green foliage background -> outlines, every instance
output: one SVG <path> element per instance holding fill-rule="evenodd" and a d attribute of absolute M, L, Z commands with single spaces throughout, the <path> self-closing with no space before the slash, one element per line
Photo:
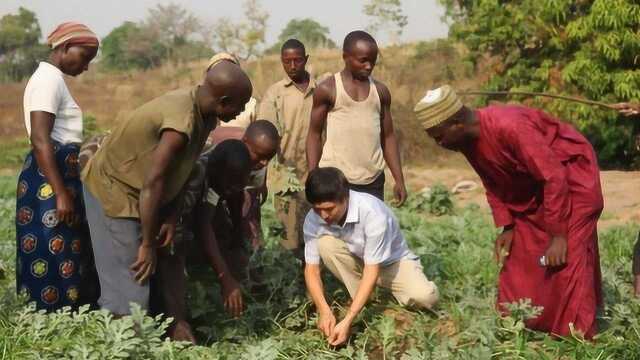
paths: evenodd
<path fill-rule="evenodd" d="M 135 307 L 131 316 L 116 320 L 103 311 L 47 314 L 34 311 L 15 295 L 14 269 L 15 239 L 13 219 L 15 211 L 15 177 L 0 177 L 0 275 L 0 337 L 0 359 L 251 359 L 560 359 L 640 359 L 640 302 L 631 296 L 630 258 L 637 225 L 629 225 L 610 229 L 601 233 L 601 251 L 604 280 L 605 306 L 599 320 L 601 331 L 595 342 L 586 342 L 577 338 L 555 339 L 525 329 L 522 321 L 538 311 L 525 301 L 512 305 L 513 317 L 499 318 L 494 309 L 497 268 L 491 259 L 492 244 L 496 233 L 488 217 L 476 207 L 454 209 L 450 215 L 436 217 L 418 209 L 426 209 L 433 203 L 447 203 L 445 193 L 437 190 L 438 199 L 412 198 L 407 206 L 397 211 L 404 232 L 414 252 L 419 255 L 427 276 L 438 284 L 441 300 L 435 312 L 410 311 L 397 306 L 388 291 L 379 290 L 355 323 L 354 332 L 348 345 L 341 348 L 330 348 L 315 326 L 315 314 L 305 294 L 299 261 L 279 247 L 277 237 L 279 227 L 270 204 L 264 206 L 265 249 L 252 257 L 252 269 L 261 269 L 264 278 L 263 289 L 259 295 L 247 294 L 248 308 L 240 320 L 231 319 L 224 313 L 214 274 L 196 270 L 192 276 L 189 301 L 195 327 L 202 346 L 190 346 L 165 340 L 162 334 L 168 323 L 160 318 L 150 318 Z M 326 288 L 335 311 L 343 313 L 348 294 L 336 280 L 325 273 Z"/>
<path fill-rule="evenodd" d="M 181 61 L 188 61 L 210 57 L 212 52 L 210 48 L 202 42 L 179 37 L 172 38 L 168 41 L 163 41 L 159 33 L 150 27 L 127 21 L 115 28 L 102 40 L 101 51 L 101 59 L 107 69 L 114 70 L 149 69 L 170 61 L 176 62 Z"/>
<path fill-rule="evenodd" d="M 292 38 L 300 40 L 304 44 L 306 49 L 323 48 L 335 48 L 336 46 L 335 42 L 329 38 L 330 33 L 329 29 L 311 18 L 305 18 L 301 19 L 293 19 L 289 21 L 278 37 L 278 41 L 268 49 L 267 48 L 266 53 L 273 54 L 279 54 L 283 43 L 287 40 Z"/>
<path fill-rule="evenodd" d="M 546 92 L 578 96 L 610 103 L 640 100 L 640 71 L 638 67 L 640 48 L 640 2 L 631 0 L 459 0 L 439 0 L 447 9 L 446 17 L 451 21 L 450 36 L 465 43 L 470 51 L 470 58 L 480 65 L 482 58 L 490 57 L 492 75 L 485 87 L 491 90 L 513 90 Z M 525 100 L 532 105 L 542 107 L 561 118 L 574 123 L 587 137 L 597 150 L 602 165 L 606 167 L 640 167 L 639 139 L 640 122 L 622 118 L 616 112 L 562 101 L 537 98 Z M 486 103 L 486 99 L 480 99 L 478 103 Z"/>
<path fill-rule="evenodd" d="M 106 67 L 111 69 L 124 70 L 136 68 L 143 69 L 150 68 L 162 62 L 163 54 L 165 50 L 160 44 L 148 44 L 144 56 L 139 56 L 142 54 L 137 54 L 129 48 L 129 43 L 135 41 L 137 36 L 141 41 L 140 36 L 141 30 L 134 22 L 126 22 L 114 29 L 102 40 L 101 57 Z"/>
<path fill-rule="evenodd" d="M 39 39 L 41 35 L 41 30 L 37 19 L 34 13 L 20 6 L 17 14 L 8 14 L 0 18 L 0 82 L 16 81 L 31 74 L 37 67 L 39 61 L 46 57 L 49 51 L 47 46 L 39 43 Z"/>

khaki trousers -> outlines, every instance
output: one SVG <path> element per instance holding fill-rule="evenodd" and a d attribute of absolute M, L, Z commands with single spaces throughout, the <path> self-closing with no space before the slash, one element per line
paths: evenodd
<path fill-rule="evenodd" d="M 401 305 L 414 306 L 431 309 L 438 299 L 438 291 L 436 285 L 427 279 L 423 272 L 419 260 L 401 260 L 391 264 L 381 267 L 377 285 L 390 289 L 393 295 Z M 344 241 L 332 236 L 324 236 L 318 239 L 318 251 L 323 263 L 339 280 L 343 282 L 352 299 L 356 294 L 362 275 L 363 261 L 350 252 Z"/>
<path fill-rule="evenodd" d="M 286 249 L 301 253 L 303 248 L 303 226 L 306 215 L 311 208 L 306 199 L 303 191 L 285 196 L 275 196 L 274 206 L 279 220 L 283 223 L 285 230 L 284 236 L 279 243 Z"/>

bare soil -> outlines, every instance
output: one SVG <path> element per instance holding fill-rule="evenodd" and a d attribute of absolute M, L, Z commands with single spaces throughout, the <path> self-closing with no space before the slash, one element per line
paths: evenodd
<path fill-rule="evenodd" d="M 605 207 L 600 220 L 600 228 L 632 222 L 640 223 L 640 171 L 601 171 L 601 179 L 605 201 Z M 451 189 L 460 181 L 469 180 L 476 182 L 479 186 L 475 190 L 454 195 L 454 200 L 457 205 L 464 206 L 471 203 L 475 203 L 488 211 L 489 207 L 480 180 L 473 170 L 468 166 L 460 163 L 459 159 L 452 159 L 456 163 L 454 167 L 446 167 L 442 166 L 434 167 L 415 166 L 408 169 L 406 173 L 409 188 L 419 190 L 440 183 Z"/>

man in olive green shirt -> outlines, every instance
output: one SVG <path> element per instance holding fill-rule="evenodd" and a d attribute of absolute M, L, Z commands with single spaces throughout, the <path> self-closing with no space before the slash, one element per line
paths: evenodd
<path fill-rule="evenodd" d="M 313 96 L 316 86 L 316 81 L 305 69 L 308 58 L 304 45 L 296 39 L 288 39 L 281 48 L 281 60 L 283 68 L 286 73 L 285 78 L 269 87 L 260 103 L 258 111 L 258 118 L 265 119 L 274 122 L 282 138 L 281 143 L 281 149 L 277 156 L 279 165 L 277 171 L 272 171 L 269 175 L 282 176 L 290 175 L 291 169 L 301 185 L 307 174 L 307 163 L 305 153 L 306 140 L 310 116 L 313 103 Z M 275 205 L 278 217 L 285 227 L 286 237 L 282 242 L 283 247 L 289 250 L 293 250 L 297 255 L 301 255 L 302 224 L 305 216 L 309 209 L 303 191 L 291 192 L 284 192 L 275 188 Z"/>
<path fill-rule="evenodd" d="M 100 306 L 118 315 L 129 314 L 130 302 L 139 303 L 144 309 L 148 307 L 149 287 L 147 280 L 154 272 L 156 264 L 156 248 L 164 235 L 174 232 L 175 222 L 164 220 L 162 209 L 168 209 L 182 188 L 202 150 L 209 132 L 214 128 L 218 118 L 228 122 L 239 114 L 251 97 L 252 87 L 250 80 L 238 65 L 223 58 L 209 65 L 202 85 L 189 89 L 181 89 L 170 92 L 143 105 L 132 113 L 129 118 L 117 126 L 86 165 L 82 174 L 87 215 L 101 288 Z"/>

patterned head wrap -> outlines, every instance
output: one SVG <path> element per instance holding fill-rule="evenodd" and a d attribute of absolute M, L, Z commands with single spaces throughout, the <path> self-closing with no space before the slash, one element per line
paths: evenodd
<path fill-rule="evenodd" d="M 205 72 L 210 70 L 213 67 L 222 61 L 226 60 L 231 62 L 237 65 L 239 65 L 239 61 L 235 55 L 229 53 L 221 52 L 211 57 L 205 70 Z"/>
<path fill-rule="evenodd" d="M 418 102 L 414 109 L 414 112 L 425 130 L 436 126 L 450 118 L 460 110 L 463 106 L 463 105 L 455 92 L 448 84 L 433 90 L 428 90 L 426 96 Z"/>
<path fill-rule="evenodd" d="M 62 45 L 69 44 L 81 46 L 98 47 L 99 45 L 99 40 L 96 34 L 85 25 L 75 22 L 65 22 L 56 27 L 47 38 L 47 44 L 53 49 L 54 49 Z"/>

